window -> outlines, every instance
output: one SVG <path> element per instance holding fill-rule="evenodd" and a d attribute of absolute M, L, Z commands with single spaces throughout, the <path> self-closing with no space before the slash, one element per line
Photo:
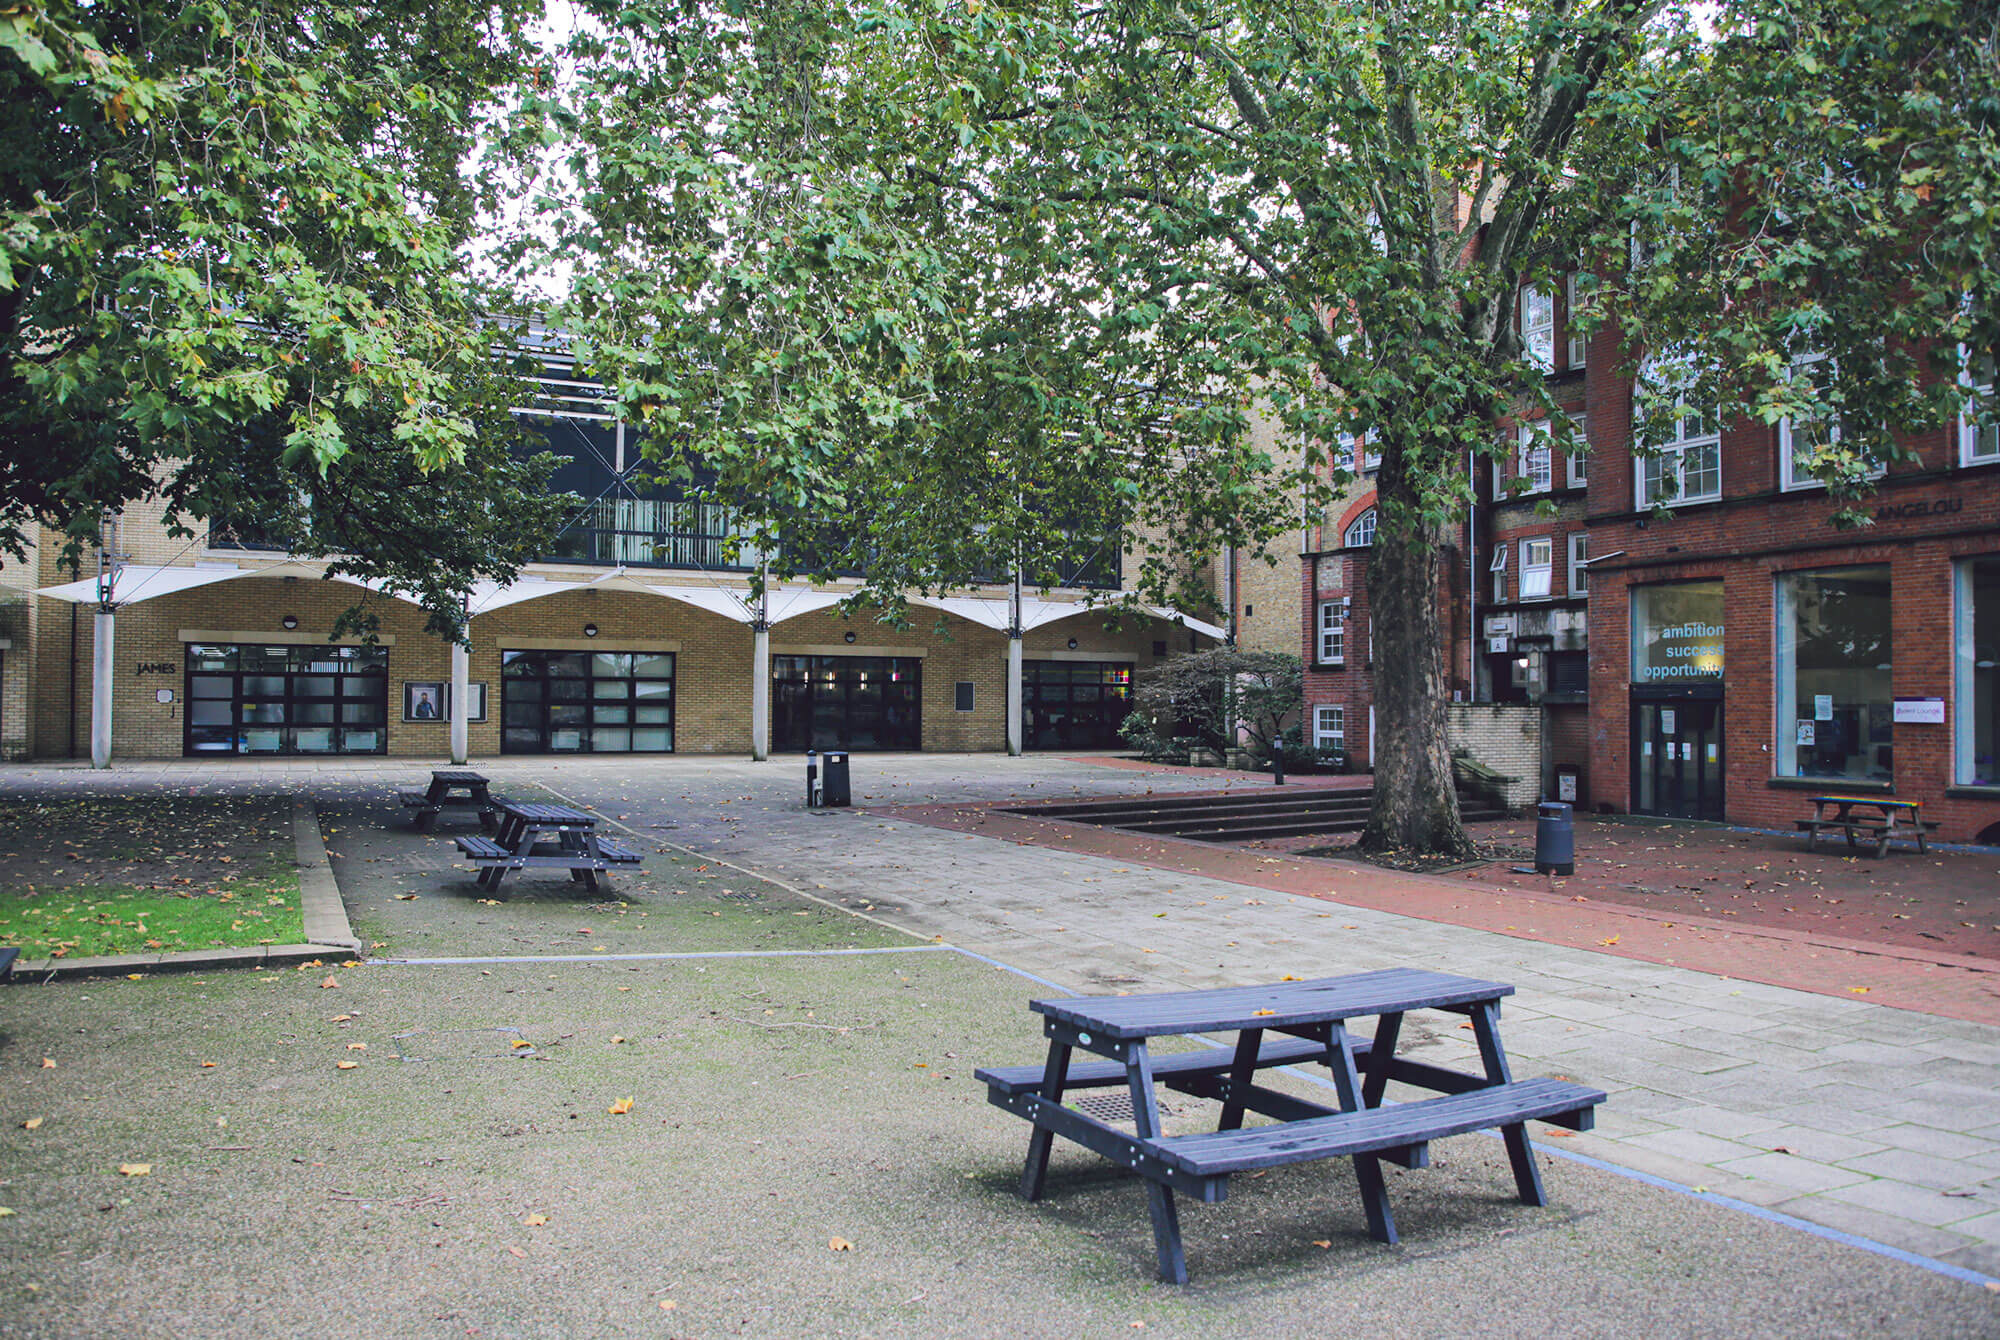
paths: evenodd
<path fill-rule="evenodd" d="M 1522 564 L 1520 578 L 1520 596 L 1522 600 L 1548 598 L 1551 594 L 1551 583 L 1553 544 L 1552 538 L 1543 537 L 1523 540 L 1521 544 Z"/>
<path fill-rule="evenodd" d="M 1495 545 L 1489 569 L 1492 574 L 1493 601 L 1503 603 L 1507 601 L 1508 595 L 1506 574 L 1508 554 L 1508 546 L 1504 543 Z"/>
<path fill-rule="evenodd" d="M 1313 747 L 1317 750 L 1335 750 L 1344 752 L 1345 746 L 1344 717 L 1344 705 L 1315 705 L 1313 720 Z"/>
<path fill-rule="evenodd" d="M 1553 439 L 1546 420 L 1521 425 L 1518 431 L 1518 445 L 1517 467 L 1519 475 L 1527 484 L 1526 493 L 1550 492 L 1553 482 Z"/>
<path fill-rule="evenodd" d="M 1380 434 L 1378 429 L 1371 428 L 1361 438 L 1362 456 L 1362 468 L 1364 473 L 1372 473 L 1380 469 L 1382 458 L 1380 447 Z"/>
<path fill-rule="evenodd" d="M 1962 561 L 1955 574 L 1954 619 L 1956 649 L 1954 683 L 1954 778 L 1961 785 L 2000 786 L 2000 556 Z"/>
<path fill-rule="evenodd" d="M 1585 272 L 1577 270 L 1569 272 L 1565 282 L 1566 346 L 1567 367 L 1573 370 L 1582 368 L 1586 365 L 1588 338 L 1578 329 L 1578 317 L 1590 311 L 1581 281 Z"/>
<path fill-rule="evenodd" d="M 1779 577 L 1775 677 L 1778 701 L 1776 750 L 1779 776 L 1890 780 L 1892 776 L 1893 720 L 1890 636 L 1890 573 L 1886 565 L 1789 574 Z"/>
<path fill-rule="evenodd" d="M 1344 662 L 1344 627 L 1348 601 L 1341 599 L 1319 603 L 1317 618 L 1317 661 L 1322 664 L 1340 664 Z"/>
<path fill-rule="evenodd" d="M 1344 541 L 1346 548 L 1372 547 L 1376 529 L 1377 513 L 1376 508 L 1370 508 L 1359 515 L 1346 531 Z"/>
<path fill-rule="evenodd" d="M 1584 532 L 1572 532 L 1568 537 L 1568 592 L 1573 596 L 1586 595 L 1588 587 L 1588 534 Z"/>
<path fill-rule="evenodd" d="M 221 754 L 379 754 L 385 752 L 388 692 L 386 648 L 324 645 L 186 644 L 185 708 L 183 746 L 186 756 Z"/>
<path fill-rule="evenodd" d="M 1825 485 L 1812 473 L 1820 457 L 1840 443 L 1842 436 L 1839 416 L 1823 408 L 1808 418 L 1784 418 L 1778 424 L 1778 446 L 1781 488 L 1788 490 L 1819 488 Z M 1793 379 L 1814 379 L 1821 373 L 1831 373 L 1834 365 L 1822 353 L 1794 358 L 1790 374 Z M 1876 465 L 1869 469 L 1869 478 L 1879 478 L 1884 472 L 1883 467 Z"/>
<path fill-rule="evenodd" d="M 502 650 L 502 753 L 601 753 L 670 752 L 674 749 L 674 653 Z"/>
<path fill-rule="evenodd" d="M 1029 661 L 1024 664 L 1023 692 L 1024 742 L 1028 749 L 1114 749 L 1122 744 L 1119 728 L 1129 714 L 1133 669 L 1131 664 L 1104 662 Z"/>
<path fill-rule="evenodd" d="M 1995 414 L 1994 393 L 1996 360 L 1994 354 L 1990 351 L 1967 360 L 1963 381 L 1972 393 L 1971 401 L 1962 413 L 1960 422 L 1961 464 L 1970 465 L 2000 462 L 2000 424 L 1992 420 L 1980 421 L 1981 414 Z"/>
<path fill-rule="evenodd" d="M 1520 292 L 1519 326 L 1525 359 L 1545 374 L 1554 371 L 1555 306 L 1552 292 L 1536 286 L 1526 286 Z"/>
<path fill-rule="evenodd" d="M 1724 665 L 1724 584 L 1718 579 L 1632 587 L 1631 596 L 1630 678 L 1633 684 L 1682 685 L 1721 682 Z"/>
<path fill-rule="evenodd" d="M 1574 428 L 1574 434 L 1582 449 L 1566 456 L 1567 485 L 1572 488 L 1587 488 L 1588 438 L 1588 418 L 1586 414 L 1571 415 Z"/>
<path fill-rule="evenodd" d="M 1721 495 L 1718 415 L 1687 403 L 1683 394 L 1693 375 L 1684 360 L 1664 357 L 1646 361 L 1634 390 L 1635 402 L 1657 401 L 1670 410 L 1662 426 L 1664 434 L 1655 451 L 1639 454 L 1636 461 L 1637 507 L 1646 508 L 1714 500 Z"/>

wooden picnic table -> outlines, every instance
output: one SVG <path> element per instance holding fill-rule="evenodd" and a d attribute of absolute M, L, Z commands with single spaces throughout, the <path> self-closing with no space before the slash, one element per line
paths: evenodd
<path fill-rule="evenodd" d="M 433 769 L 431 782 L 427 788 L 400 788 L 397 795 L 405 808 L 414 811 L 414 825 L 421 832 L 433 828 L 442 810 L 448 807 L 477 809 L 482 828 L 492 829 L 496 816 L 496 806 L 490 795 L 488 778 L 475 771 L 463 769 Z"/>
<path fill-rule="evenodd" d="M 1514 990 L 1508 985 L 1417 969 L 1386 969 L 1357 975 L 1190 992 L 1035 1000 L 1049 1042 L 1046 1063 L 978 1070 L 993 1103 L 1033 1123 L 1020 1192 L 1032 1202 L 1043 1190 L 1053 1138 L 1060 1135 L 1130 1168 L 1146 1180 L 1161 1279 L 1185 1284 L 1187 1275 L 1174 1192 L 1186 1192 L 1207 1203 L 1223 1200 L 1230 1174 L 1328 1157 L 1353 1156 L 1371 1236 L 1388 1244 L 1398 1240 L 1379 1163 L 1384 1160 L 1409 1168 L 1426 1167 L 1430 1140 L 1496 1126 L 1503 1134 L 1521 1201 L 1547 1203 L 1523 1124 L 1530 1118 L 1587 1131 L 1605 1094 L 1564 1080 L 1513 1080 L 1498 1032 L 1499 1001 Z M 1484 1071 L 1474 1075 L 1398 1056 L 1394 1052 L 1406 1012 L 1431 1008 L 1470 1017 Z M 1255 1083 L 1259 1069 L 1312 1061 L 1330 1068 L 1337 1105 L 1310 1102 Z M 1155 1085 L 1222 1103 L 1217 1130 L 1169 1135 L 1162 1131 Z M 1064 1101 L 1072 1090 L 1124 1087 L 1134 1133 Z M 1235 1034 L 1234 1045 L 1153 1056 L 1151 1038 L 1202 1033 Z M 1384 1105 L 1390 1079 L 1434 1091 L 1439 1097 Z M 1354 1037 L 1345 1022 L 1370 1015 L 1380 1020 L 1372 1037 Z M 1276 1119 L 1271 1125 L 1243 1126 L 1248 1111 Z M 1104 1059 L 1077 1062 L 1078 1050 Z"/>
<path fill-rule="evenodd" d="M 1828 794 L 1809 797 L 1816 809 L 1813 818 L 1796 821 L 1796 826 L 1807 833 L 1809 851 L 1813 848 L 1822 829 L 1837 829 L 1844 834 L 1849 848 L 1855 848 L 1857 835 L 1874 841 L 1876 857 L 1886 857 L 1891 840 L 1899 836 L 1913 837 L 1920 852 L 1926 851 L 1926 831 L 1938 825 L 1921 819 L 1921 802 L 1884 797 Z"/>
<path fill-rule="evenodd" d="M 507 871 L 527 869 L 567 869 L 573 881 L 583 882 L 593 891 L 598 888 L 597 875 L 615 866 L 640 864 L 639 853 L 598 835 L 596 817 L 564 805 L 499 802 L 495 807 L 499 817 L 494 838 L 465 836 L 453 839 L 459 849 L 471 858 L 481 887 L 496 890 Z"/>

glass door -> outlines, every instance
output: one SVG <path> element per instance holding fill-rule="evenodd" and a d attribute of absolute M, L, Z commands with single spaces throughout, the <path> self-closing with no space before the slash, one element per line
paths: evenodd
<path fill-rule="evenodd" d="M 1723 818 L 1722 757 L 1722 703 L 1710 700 L 1640 701 L 1633 708 L 1632 749 L 1634 776 L 1634 812 L 1665 817 L 1712 820 Z"/>

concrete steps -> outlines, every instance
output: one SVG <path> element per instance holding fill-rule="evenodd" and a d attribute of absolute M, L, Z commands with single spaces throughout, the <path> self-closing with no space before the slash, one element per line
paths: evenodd
<path fill-rule="evenodd" d="M 1364 829 L 1373 797 L 1371 789 L 1303 789 L 1287 792 L 1275 786 L 1269 791 L 1190 797 L 1165 796 L 1021 807 L 1011 811 L 1027 817 L 1050 818 L 1117 828 L 1124 831 L 1221 843 L 1239 843 L 1265 839 L 1358 832 Z M 1462 794 L 1462 812 L 1466 823 L 1506 817 L 1503 811 L 1487 808 Z"/>

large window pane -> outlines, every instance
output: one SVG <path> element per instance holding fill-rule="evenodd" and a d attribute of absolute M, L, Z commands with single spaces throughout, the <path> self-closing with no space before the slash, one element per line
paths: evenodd
<path fill-rule="evenodd" d="M 1778 638 L 1775 671 L 1778 699 L 1776 752 L 1780 776 L 1888 780 L 1892 778 L 1893 710 L 1890 644 L 1890 578 L 1886 565 L 1784 575 L 1778 581 Z"/>
<path fill-rule="evenodd" d="M 2000 786 L 2000 556 L 1966 561 L 1960 565 L 1956 575 L 1955 621 L 1956 651 L 1954 706 L 1955 778 L 1960 784 Z"/>
<path fill-rule="evenodd" d="M 1712 580 L 1634 587 L 1632 591 L 1631 681 L 1636 684 L 1693 684 L 1721 682 L 1724 665 L 1724 613 L 1722 581 Z"/>

